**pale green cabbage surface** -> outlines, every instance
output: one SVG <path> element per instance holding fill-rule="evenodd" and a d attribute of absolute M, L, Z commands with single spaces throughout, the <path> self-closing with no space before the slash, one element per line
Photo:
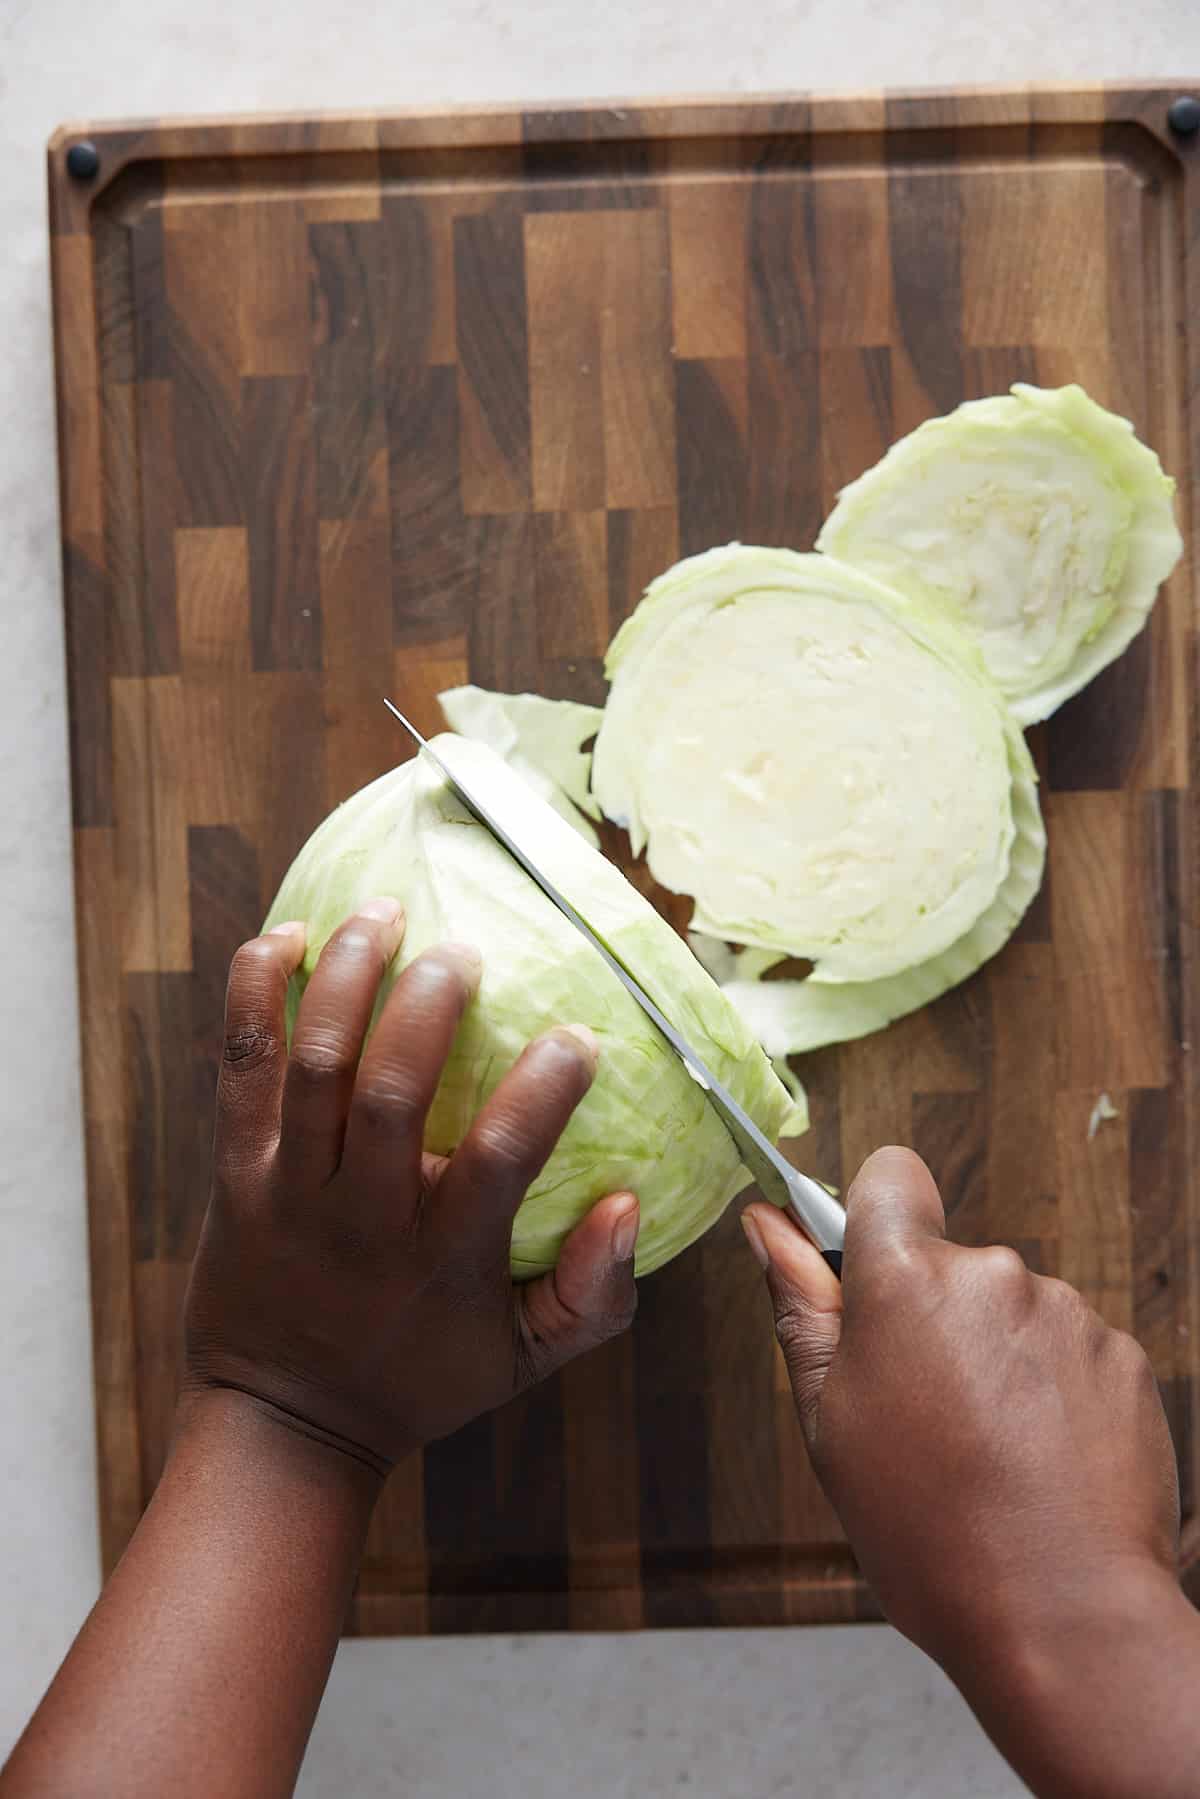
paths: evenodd
<path fill-rule="evenodd" d="M 1078 385 L 1049 390 L 1019 383 L 1006 395 L 965 403 L 948 415 L 929 420 L 890 448 L 881 461 L 844 489 L 817 539 L 817 548 L 903 589 L 954 620 L 978 644 L 989 672 L 1023 726 L 1046 717 L 1120 655 L 1145 624 L 1158 590 L 1183 553 L 1173 509 L 1174 483 L 1128 421 L 1100 407 Z"/>
<path fill-rule="evenodd" d="M 908 598 L 828 557 L 732 544 L 683 561 L 654 583 L 611 645 L 606 665 L 612 685 L 594 752 L 592 787 L 605 813 L 621 822 L 663 886 L 694 896 L 693 931 L 704 936 L 812 960 L 812 983 L 872 983 L 934 959 L 965 937 L 1007 883 L 1016 828 L 1012 808 L 1013 769 L 1029 767 L 1024 745 L 994 687 L 961 637 Z"/>
<path fill-rule="evenodd" d="M 297 917 L 308 926 L 308 948 L 291 1009 L 327 938 L 358 905 L 374 895 L 391 894 L 406 907 L 407 932 L 384 989 L 418 952 L 446 939 L 477 943 L 485 962 L 481 988 L 461 1027 L 429 1118 L 425 1146 L 442 1154 L 456 1147 L 479 1108 L 531 1038 L 559 1023 L 590 1025 L 602 1045 L 597 1078 L 517 1214 L 511 1264 L 518 1278 L 552 1267 L 564 1237 L 592 1203 L 610 1191 L 630 1187 L 642 1202 L 636 1270 L 644 1274 L 676 1254 L 708 1228 L 750 1179 L 727 1132 L 703 1092 L 589 944 L 543 895 L 501 846 L 466 812 L 428 760 L 406 762 L 346 801 L 317 828 L 286 875 L 266 923 Z M 790 1098 L 752 1032 L 681 940 L 619 872 L 484 745 L 447 734 L 433 740 L 438 752 L 593 926 L 771 1139 L 807 1128 L 804 1106 Z"/>

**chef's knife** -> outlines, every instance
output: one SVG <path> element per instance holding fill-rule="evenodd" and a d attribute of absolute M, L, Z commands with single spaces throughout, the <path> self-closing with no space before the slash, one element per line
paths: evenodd
<path fill-rule="evenodd" d="M 585 938 L 654 1024 L 705 1091 L 733 1140 L 742 1161 L 766 1197 L 788 1211 L 821 1252 L 831 1269 L 840 1276 L 845 1225 L 845 1209 L 820 1183 L 793 1168 L 664 1015 L 637 980 L 589 926 L 586 921 L 450 769 L 422 735 L 388 698 L 384 703 L 434 765 L 459 800 L 517 862 L 555 906 Z"/>

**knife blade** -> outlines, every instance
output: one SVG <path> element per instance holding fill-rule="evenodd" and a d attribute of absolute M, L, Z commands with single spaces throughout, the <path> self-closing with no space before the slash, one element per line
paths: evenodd
<path fill-rule="evenodd" d="M 419 731 L 387 697 L 383 702 L 434 766 L 461 803 L 524 870 L 556 908 L 583 935 L 701 1085 L 733 1141 L 742 1161 L 766 1197 L 787 1211 L 811 1239 L 835 1273 L 840 1275 L 846 1215 L 839 1202 L 822 1184 L 792 1167 L 698 1054 L 670 1022 L 635 977 L 487 809 L 462 783 Z"/>

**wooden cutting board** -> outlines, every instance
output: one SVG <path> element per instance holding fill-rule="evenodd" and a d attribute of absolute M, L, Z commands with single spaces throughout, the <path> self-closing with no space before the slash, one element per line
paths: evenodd
<path fill-rule="evenodd" d="M 603 649 L 648 580 L 677 557 L 732 538 L 807 548 L 838 489 L 923 418 L 1020 380 L 1073 381 L 1130 418 L 1180 480 L 1181 522 L 1196 537 L 1200 337 L 1185 300 L 1200 290 L 1200 140 L 1169 131 L 1167 91 L 1087 91 L 127 127 L 59 133 L 49 153 L 103 1560 L 111 1568 L 160 1473 L 178 1368 L 178 1308 L 203 1206 L 224 980 L 233 947 L 256 929 L 292 854 L 331 806 L 406 753 L 381 692 L 434 731 L 437 690 L 459 682 L 601 701 Z M 1127 656 L 1034 735 L 1051 844 L 1046 887 L 1012 944 L 971 983 L 879 1036 L 804 1059 L 815 1124 L 797 1152 L 807 1166 L 843 1183 L 880 1140 L 912 1142 L 936 1170 L 961 1242 L 1005 1241 L 1079 1286 L 1110 1321 L 1135 1330 L 1154 1360 L 1180 1458 L 1189 1563 L 1198 1557 L 1196 1387 L 1194 575 L 1185 563 Z M 396 1472 L 375 1520 L 350 1628 L 367 1633 L 841 1620 L 877 1615 L 835 1520 L 808 1472 L 757 1273 L 733 1210 L 702 1243 L 645 1283 L 633 1333 Z M 1089 1137 L 1089 1115 L 1104 1091 L 1120 1114 Z"/>

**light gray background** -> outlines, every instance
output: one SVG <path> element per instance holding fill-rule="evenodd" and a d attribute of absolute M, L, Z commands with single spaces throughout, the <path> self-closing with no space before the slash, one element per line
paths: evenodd
<path fill-rule="evenodd" d="M 692 0 L 654 0 L 396 0 L 295 0 L 274 7 L 190 0 L 0 0 L 0 563 L 4 584 L 0 647 L 0 1174 L 0 1755 L 10 1746 L 95 1594 L 98 1579 L 70 867 L 43 169 L 44 140 L 60 121 L 154 114 L 401 106 L 405 104 L 1008 82 L 1200 77 L 1200 7 L 1192 0 L 1075 0 L 802 1 Z M 686 1794 L 695 1799 L 777 1794 L 992 1799 L 1021 1792 L 949 1686 L 925 1659 L 885 1628 L 348 1644 L 341 1650 L 300 1784 L 305 1795 L 421 1795 L 425 1799 Z"/>

